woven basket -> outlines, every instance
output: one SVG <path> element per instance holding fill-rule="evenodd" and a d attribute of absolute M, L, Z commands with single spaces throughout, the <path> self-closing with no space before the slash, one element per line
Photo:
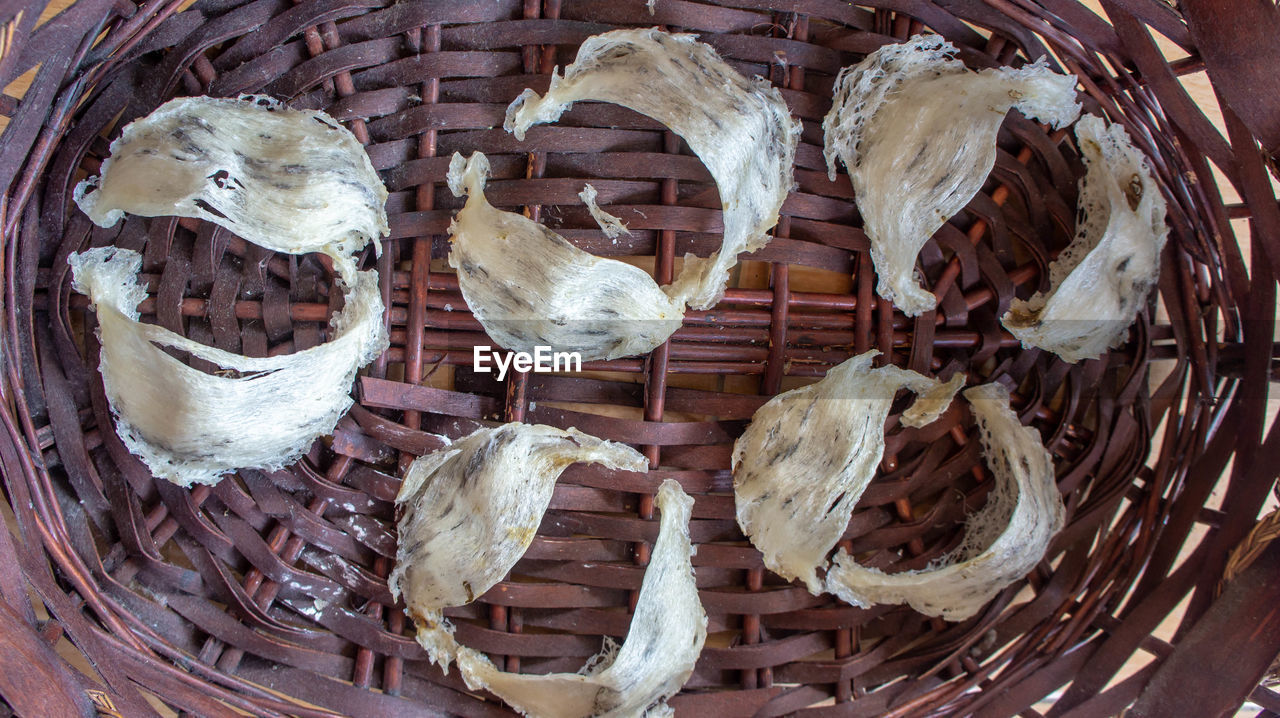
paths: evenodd
<path fill-rule="evenodd" d="M 1 11 L 0 86 L 38 66 L 24 95 L 0 97 L 4 251 L 2 467 L 14 532 L 0 531 L 0 694 L 20 716 L 199 714 L 406 716 L 509 714 L 507 707 L 427 663 L 385 585 L 395 546 L 392 502 L 404 464 L 437 445 L 430 432 L 458 436 L 497 419 L 571 426 L 641 447 L 655 467 L 646 477 L 574 467 L 562 477 L 537 539 L 508 579 L 454 615 L 461 641 L 488 653 L 510 672 L 575 671 L 606 636 L 624 636 L 656 527 L 651 493 L 662 478 L 677 478 L 694 497 L 695 569 L 712 636 L 674 709 L 684 716 L 1054 715 L 1219 716 L 1248 700 L 1280 714 L 1280 694 L 1259 684 L 1280 647 L 1280 544 L 1252 531 L 1280 467 L 1280 429 L 1267 429 L 1266 386 L 1276 380 L 1274 332 L 1280 215 L 1269 173 L 1280 145 L 1280 13 L 1270 1 L 1187 0 L 1181 9 L 1157 0 L 1103 0 L 1101 16 L 1070 0 L 885 0 L 874 8 L 827 0 L 690 0 L 624 0 L 197 0 L 81 0 L 41 25 L 42 0 L 17 0 Z M 322 343 L 338 293 L 315 258 L 274 255 L 205 222 L 161 218 L 96 229 L 68 198 L 75 181 L 98 168 L 113 132 L 175 95 L 263 92 L 340 118 L 366 146 L 390 191 L 391 236 L 382 255 L 361 258 L 380 272 L 393 346 L 356 382 L 357 407 L 297 465 L 276 473 L 251 472 L 189 492 L 155 479 L 117 438 L 98 374 L 94 316 L 69 288 L 68 254 L 109 243 L 141 250 L 152 297 L 141 307 L 147 320 L 226 350 L 258 356 Z M 1016 385 L 1015 407 L 1053 452 L 1070 522 L 1039 567 L 970 621 L 951 625 L 900 607 L 853 608 L 771 576 L 733 521 L 729 447 L 762 401 L 872 347 L 890 362 L 930 374 L 966 370 L 972 384 L 999 376 Z M 633 258 L 666 282 L 685 251 L 707 255 L 719 239 L 718 193 L 701 163 L 658 123 L 611 105 L 582 104 L 520 143 L 500 129 L 504 107 L 526 86 L 540 90 L 587 36 L 620 26 L 654 26 L 697 33 L 744 73 L 770 78 L 805 125 L 793 192 L 771 244 L 742 263 L 722 304 L 687 316 L 684 328 L 651 356 L 586 365 L 580 375 L 515 375 L 501 383 L 470 370 L 472 346 L 488 343 L 445 264 L 447 223 L 459 203 L 442 185 L 450 153 L 482 149 L 494 161 L 491 202 L 536 217 L 592 253 Z M 940 309 L 912 320 L 881 301 L 847 177 L 829 183 L 821 161 L 821 127 L 835 73 L 881 45 L 927 30 L 944 34 L 972 67 L 1023 63 L 1043 55 L 1080 78 L 1086 109 L 1121 122 L 1151 158 L 1169 205 L 1170 236 L 1156 298 L 1120 351 L 1076 366 L 1018 346 L 997 321 L 1013 299 L 1045 286 L 1047 262 L 1071 239 L 1081 165 L 1070 133 L 1052 133 L 1014 113 L 1003 126 L 997 165 L 984 190 L 928 244 L 920 263 Z M 920 568 L 955 546 L 989 488 L 972 418 L 960 406 L 926 429 L 903 429 L 892 414 L 882 470 L 854 512 L 842 546 L 880 567 Z M 634 234 L 605 241 L 575 196 L 588 179 Z M 1179 79 L 1206 70 L 1221 102 L 1225 136 L 1196 108 Z"/>

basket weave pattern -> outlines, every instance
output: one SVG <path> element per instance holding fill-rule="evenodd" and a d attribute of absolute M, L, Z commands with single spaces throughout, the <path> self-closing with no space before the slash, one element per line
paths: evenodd
<path fill-rule="evenodd" d="M 1230 52 L 1232 37 L 1262 58 L 1280 51 L 1267 35 L 1269 4 L 1238 28 L 1203 0 L 1179 10 L 1156 0 L 1105 1 L 1106 20 L 1070 0 L 891 0 L 870 8 L 823 0 L 698 2 L 657 0 L 652 15 L 642 1 L 200 0 L 187 8 L 168 0 L 82 0 L 36 29 L 41 3 L 4 11 L 2 83 L 40 65 L 23 98 L 0 97 L 5 289 L 2 468 L 18 534 L 0 533 L 0 621 L 29 667 L 0 680 L 0 694 L 21 714 L 70 715 L 106 705 L 124 715 L 152 715 L 143 692 L 196 715 L 507 715 L 509 710 L 428 664 L 385 585 L 395 547 L 393 501 L 406 462 L 496 419 L 569 426 L 641 447 L 652 463 L 646 476 L 575 466 L 563 475 L 537 539 L 510 577 L 473 604 L 450 611 L 462 642 L 488 653 L 510 672 L 576 671 L 606 636 L 624 636 L 656 529 L 652 495 L 663 478 L 676 478 L 694 497 L 695 569 L 712 636 L 685 691 L 671 702 L 680 715 L 1016 714 L 1054 694 L 1052 715 L 1163 714 L 1172 706 L 1222 711 L 1250 699 L 1280 713 L 1280 694 L 1256 684 L 1280 645 L 1280 627 L 1245 610 L 1276 595 L 1277 546 L 1266 549 L 1217 594 L 1228 555 L 1249 533 L 1280 466 L 1280 432 L 1263 433 L 1272 364 L 1280 215 L 1267 173 L 1280 137 L 1264 106 L 1234 104 L 1258 78 Z M 253 93 L 329 112 L 363 141 L 388 188 L 391 237 L 361 260 L 379 271 L 393 346 L 356 383 L 357 406 L 295 467 L 185 490 L 155 479 L 118 439 L 98 374 L 94 315 L 69 287 L 68 254 L 111 243 L 144 253 L 144 319 L 227 351 L 262 356 L 323 343 L 340 295 L 318 259 L 272 254 L 206 222 L 132 217 L 110 229 L 95 228 L 69 199 L 76 180 L 97 171 L 113 132 L 176 95 Z M 1015 388 L 1014 406 L 1054 455 L 1069 522 L 1038 569 L 964 624 L 930 620 L 903 607 L 854 608 L 772 577 L 735 525 L 728 451 L 753 412 L 769 397 L 873 347 L 884 360 L 931 375 L 967 371 L 971 384 L 1002 377 Z M 583 38 L 618 26 L 651 26 L 696 33 L 745 74 L 770 78 L 804 126 L 792 192 L 770 245 L 749 258 L 718 307 L 690 314 L 670 342 L 646 357 L 585 364 L 590 376 L 515 375 L 502 382 L 470 371 L 473 345 L 489 344 L 446 265 L 448 221 L 460 205 L 442 182 L 452 152 L 485 151 L 494 166 L 489 201 L 540 220 L 593 254 L 634 258 L 668 283 L 686 251 L 706 256 L 719 243 L 719 199 L 709 174 L 678 138 L 653 121 L 614 105 L 583 104 L 519 142 L 501 129 L 504 108 L 525 86 L 544 91 L 553 66 L 569 63 Z M 920 259 L 926 286 L 939 296 L 939 310 L 909 319 L 874 295 L 874 273 L 847 177 L 826 180 L 820 127 L 836 72 L 878 47 L 924 31 L 943 33 L 972 68 L 1022 63 L 1046 54 L 1082 80 L 1085 109 L 1122 122 L 1151 159 L 1171 210 L 1158 294 L 1167 313 L 1139 316 L 1128 344 L 1103 359 L 1073 366 L 1018 346 L 997 321 L 1012 301 L 1045 286 L 1048 263 L 1072 238 L 1081 162 L 1068 131 L 1050 132 L 1014 112 L 1002 129 L 996 167 L 983 191 L 929 243 Z M 882 471 L 855 509 L 841 546 L 879 567 L 922 568 L 955 547 L 990 486 L 971 417 L 959 401 L 934 425 L 908 430 L 891 414 Z M 1176 78 L 1207 67 L 1223 100 L 1228 137 L 1221 136 L 1187 98 Z M 1195 690 L 1199 652 L 1256 627 L 1263 636 L 1229 654 L 1214 693 Z M 576 196 L 588 180 L 633 234 L 605 240 Z M 49 648 L 65 635 L 101 680 L 74 673 Z M 1173 641 L 1151 633 L 1187 595 L 1191 600 Z M 1156 657 L 1147 668 L 1106 687 L 1135 651 Z M 1212 161 L 1245 201 L 1227 206 L 1208 168 Z M 1189 57 L 1168 63 L 1149 30 L 1185 48 Z M 1204 506 L 1232 458 L 1220 508 Z"/>

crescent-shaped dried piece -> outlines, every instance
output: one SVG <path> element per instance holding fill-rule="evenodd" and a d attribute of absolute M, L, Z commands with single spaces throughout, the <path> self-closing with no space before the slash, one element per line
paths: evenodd
<path fill-rule="evenodd" d="M 468 688 L 492 692 L 524 715 L 536 718 L 617 718 L 669 716 L 672 712 L 666 701 L 687 682 L 706 639 L 707 618 L 699 598 L 691 561 L 695 550 L 690 541 L 689 526 L 693 501 L 673 479 L 664 480 L 654 500 L 661 513 L 658 537 L 645 572 L 628 635 L 620 648 L 606 638 L 604 650 L 588 661 L 581 672 L 543 675 L 505 673 L 497 669 L 484 654 L 456 643 L 451 625 L 438 614 L 417 617 L 417 637 L 433 660 L 447 668 L 450 658 L 455 659 Z"/>
<path fill-rule="evenodd" d="M 872 479 L 883 455 L 885 422 L 897 391 L 905 387 L 920 395 L 903 416 L 903 424 L 919 427 L 931 422 L 944 412 L 965 380 L 961 372 L 945 383 L 891 365 L 872 369 L 871 362 L 880 352 L 873 350 L 854 357 L 831 369 L 819 382 L 775 396 L 754 414 L 751 424 L 735 444 L 732 458 L 737 524 L 764 556 L 765 566 L 786 579 L 801 579 L 812 594 L 824 592 L 817 574 L 849 523 L 851 511 Z"/>
<path fill-rule="evenodd" d="M 1006 67 L 973 72 L 952 57 L 957 49 L 937 35 L 919 35 L 904 43 L 885 46 L 868 55 L 860 64 L 843 69 L 837 78 L 832 109 L 824 119 L 825 153 L 830 179 L 835 180 L 837 155 L 847 168 L 870 243 L 871 255 L 879 278 L 877 292 L 913 317 L 936 307 L 936 297 L 921 287 L 915 277 L 916 256 L 929 238 L 974 197 L 995 165 L 997 132 L 1010 107 L 1059 128 L 1075 120 L 1082 106 L 1075 101 L 1076 77 L 1054 72 L 1041 61 L 1018 69 Z"/>
<path fill-rule="evenodd" d="M 647 472 L 648 459 L 627 445 L 602 440 L 579 431 L 513 422 L 494 428 L 483 428 L 441 450 L 416 459 L 408 468 L 396 501 L 405 511 L 398 522 L 399 546 L 389 585 L 394 596 L 403 594 L 410 613 L 426 615 L 446 607 L 466 604 L 492 587 L 516 564 L 531 542 L 547 508 L 558 476 L 571 464 L 581 462 L 599 463 L 610 468 Z"/>
<path fill-rule="evenodd" d="M 1160 254 L 1167 238 L 1166 204 L 1147 161 L 1120 124 L 1107 125 L 1101 117 L 1087 114 L 1074 129 L 1087 172 L 1080 182 L 1078 229 L 1073 241 L 1050 266 L 1050 291 L 1037 293 L 1027 301 L 1015 299 L 1001 322 L 1026 346 L 1050 350 L 1068 362 L 1097 358 L 1126 339 L 1127 330 L 1158 279 Z"/>
<path fill-rule="evenodd" d="M 109 228 L 125 215 L 194 217 L 219 224 L 256 245 L 288 253 L 324 252 L 332 256 L 349 255 L 389 232 L 384 205 L 388 195 L 361 144 L 349 131 L 321 111 L 290 109 L 270 97 L 246 96 L 239 99 L 196 97 L 174 99 L 124 129 L 101 168 L 101 175 L 78 183 L 73 199 L 95 224 Z"/>
<path fill-rule="evenodd" d="M 729 66 L 710 46 L 697 41 L 693 35 L 667 33 L 656 29 L 614 30 L 588 38 L 581 46 L 574 62 L 561 75 L 553 74 L 545 97 L 528 88 L 508 107 L 504 128 L 521 140 L 531 125 L 555 121 L 575 101 L 602 101 L 621 105 L 661 122 L 686 141 L 716 180 L 722 204 L 724 230 L 721 248 L 706 260 L 687 253 L 681 273 L 665 290 L 674 300 L 702 310 L 719 302 L 739 254 L 756 251 L 770 241 L 767 231 L 778 222 L 780 209 L 793 184 L 792 169 L 802 123 L 792 118 L 779 91 L 760 78 L 748 79 Z"/>
<path fill-rule="evenodd" d="M 450 226 L 451 242 L 448 264 L 458 270 L 459 286 L 471 310 L 493 340 L 508 350 L 533 352 L 538 345 L 579 353 L 583 360 L 606 359 L 647 353 L 667 340 L 681 324 L 684 306 L 668 298 L 650 275 L 634 266 L 615 260 L 597 257 L 578 248 L 548 228 L 520 214 L 496 209 L 483 194 L 490 163 L 482 153 L 475 152 L 465 161 L 459 153 L 453 155 L 447 180 L 455 196 L 467 195 L 467 201 Z"/>
<path fill-rule="evenodd" d="M 297 459 L 317 437 L 329 434 L 351 404 L 350 389 L 356 371 L 379 355 L 390 344 L 382 320 L 383 305 L 375 271 L 357 272 L 350 258 L 335 259 L 346 305 L 332 320 L 332 338 L 324 344 L 291 354 L 259 359 L 238 355 L 194 342 L 162 327 L 139 322 L 138 306 L 147 293 L 137 282 L 142 260 L 138 252 L 106 246 L 69 256 L 75 290 L 88 295 L 97 313 L 101 350 L 99 368 L 119 435 L 127 448 L 146 463 L 154 475 L 180 485 L 215 482 L 225 473 L 240 468 L 278 469 Z M 182 350 L 240 376 L 211 375 L 186 365 L 163 351 L 165 347 Z"/>
<path fill-rule="evenodd" d="M 1009 393 L 1002 385 L 993 383 L 973 387 L 963 392 L 979 424 L 984 453 L 996 481 L 985 507 L 969 519 L 964 543 L 932 568 L 889 574 L 859 565 L 841 549 L 826 576 L 826 589 L 852 605 L 865 607 L 875 603 L 908 604 L 918 612 L 956 622 L 972 617 L 1000 591 L 1029 573 L 1044 556 L 1052 539 L 1065 525 L 1065 509 L 1056 485 L 1052 459 L 1035 429 L 1023 426 L 1009 405 Z"/>

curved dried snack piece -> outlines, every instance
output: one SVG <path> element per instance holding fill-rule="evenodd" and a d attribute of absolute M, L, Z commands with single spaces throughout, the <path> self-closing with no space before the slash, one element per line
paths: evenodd
<path fill-rule="evenodd" d="M 141 458 L 155 475 L 180 485 L 216 482 L 222 474 L 240 468 L 276 469 L 295 461 L 317 437 L 329 434 L 351 404 L 350 389 L 356 371 L 379 355 L 389 344 L 382 320 L 383 307 L 376 272 L 356 272 L 350 259 L 336 258 L 346 306 L 332 319 L 333 335 L 327 343 L 292 354 L 260 359 L 237 355 L 194 342 L 164 328 L 139 322 L 137 306 L 147 294 L 137 282 L 142 257 L 132 250 L 104 247 L 69 256 L 75 290 L 89 296 L 98 316 L 101 351 L 99 368 L 121 439 L 129 450 Z M 211 375 L 193 368 L 165 353 L 161 347 L 176 348 L 240 376 Z"/>
<path fill-rule="evenodd" d="M 680 327 L 684 307 L 668 298 L 649 274 L 634 266 L 616 260 L 599 258 L 579 249 L 548 228 L 520 214 L 500 210 L 489 204 L 483 192 L 490 164 L 483 154 L 475 151 L 467 161 L 455 152 L 447 180 L 455 196 L 467 195 L 467 201 L 450 226 L 451 242 L 448 264 L 458 270 L 459 285 L 469 307 L 493 340 L 508 350 L 532 352 L 539 346 L 579 353 L 584 360 L 606 359 L 647 353 L 667 340 Z"/>
<path fill-rule="evenodd" d="M 918 284 L 915 275 L 916 256 L 929 238 L 974 197 L 995 164 L 997 131 L 1010 107 L 1059 128 L 1075 120 L 1082 106 L 1075 101 L 1076 77 L 1053 72 L 1042 61 L 1017 69 L 1006 67 L 973 72 L 952 57 L 957 49 L 937 35 L 919 35 L 904 43 L 882 47 L 837 77 L 833 107 L 824 120 L 825 153 L 830 177 L 834 180 L 837 155 L 847 167 L 871 247 L 871 254 L 879 279 L 877 292 L 912 317 L 935 308 L 937 299 Z"/>
<path fill-rule="evenodd" d="M 722 60 L 714 50 L 691 35 L 671 34 L 651 28 L 607 32 L 585 40 L 574 61 L 561 75 L 554 74 L 545 97 L 528 89 L 508 107 L 504 128 L 522 140 L 528 127 L 556 120 L 575 101 L 602 101 L 621 105 L 659 121 L 683 138 L 712 174 L 721 196 L 724 230 L 721 248 L 706 260 L 687 253 L 681 274 L 665 290 L 674 300 L 703 310 L 719 302 L 739 254 L 759 250 L 771 238 L 765 233 L 777 223 L 781 207 L 792 186 L 792 167 L 802 125 L 791 116 L 779 91 L 760 78 L 747 79 Z"/>
<path fill-rule="evenodd" d="M 985 507 L 969 519 L 964 543 L 932 568 L 889 574 L 859 565 L 841 549 L 826 577 L 826 589 L 852 605 L 865 607 L 877 603 L 906 603 L 921 613 L 957 622 L 973 616 L 1002 589 L 1027 575 L 1045 555 L 1051 540 L 1065 525 L 1065 509 L 1056 485 L 1052 459 L 1035 429 L 1023 426 L 1009 405 L 1009 392 L 1002 385 L 991 383 L 967 389 L 964 393 L 979 424 L 984 453 L 996 481 Z"/>
<path fill-rule="evenodd" d="M 334 256 L 350 254 L 389 233 L 384 204 L 388 195 L 361 144 L 352 134 L 323 112 L 291 109 L 268 97 L 246 96 L 240 99 L 193 97 L 175 99 L 129 125 L 111 145 L 111 155 L 102 165 L 101 174 L 77 184 L 74 201 L 98 226 L 111 227 L 125 214 L 194 217 L 218 224 L 256 245 L 292 254 L 320 251 Z"/>
<path fill-rule="evenodd" d="M 732 459 L 737 520 L 743 532 L 762 553 L 766 567 L 785 578 L 802 580 L 812 594 L 824 591 L 816 572 L 839 540 L 849 522 L 851 511 L 874 476 L 883 454 L 885 422 L 898 389 L 909 388 L 920 396 L 901 418 L 904 425 L 919 427 L 931 422 L 944 412 L 965 380 L 961 372 L 945 383 L 891 365 L 872 369 L 871 362 L 880 352 L 873 350 L 854 357 L 831 369 L 819 382 L 775 396 L 754 414 L 751 424 L 735 444 Z"/>
<path fill-rule="evenodd" d="M 395 567 L 388 580 L 393 596 L 403 595 L 411 614 L 426 614 L 470 602 L 496 584 L 517 562 L 531 542 L 547 508 L 558 476 L 570 465 L 577 462 L 598 463 L 617 470 L 648 471 L 648 459 L 627 445 L 602 440 L 578 431 L 516 422 L 479 430 L 441 450 L 417 459 L 410 465 L 396 500 L 405 510 L 397 525 L 400 538 Z"/>
<path fill-rule="evenodd" d="M 693 501 L 673 479 L 664 480 L 654 500 L 661 513 L 659 533 L 647 566 L 627 638 L 619 648 L 608 638 L 602 651 L 587 662 L 580 673 L 539 675 L 506 673 L 498 670 L 485 655 L 455 642 L 452 626 L 437 615 L 419 617 L 417 637 L 434 660 L 448 667 L 449 658 L 455 658 L 468 689 L 488 690 L 528 717 L 551 718 L 662 716 L 672 715 L 666 699 L 678 692 L 691 675 L 706 638 L 707 617 L 699 599 L 690 557 L 696 552 L 691 543 L 688 529 Z"/>
<path fill-rule="evenodd" d="M 1121 124 L 1108 125 L 1097 115 L 1087 115 L 1076 125 L 1076 136 L 1087 171 L 1080 184 L 1079 221 L 1075 238 L 1050 266 L 1050 290 L 1036 293 L 1029 301 L 1015 299 L 1001 322 L 1026 346 L 1050 350 L 1068 362 L 1097 358 L 1126 339 L 1127 330 L 1158 279 L 1160 254 L 1167 238 L 1166 205 L 1146 158 L 1133 144 Z"/>

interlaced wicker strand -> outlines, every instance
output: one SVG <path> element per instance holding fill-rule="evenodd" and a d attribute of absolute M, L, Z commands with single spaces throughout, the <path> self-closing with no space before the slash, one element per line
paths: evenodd
<path fill-rule="evenodd" d="M 193 715 L 509 716 L 508 708 L 427 662 L 385 583 L 396 549 L 394 501 L 403 467 L 449 438 L 513 419 L 581 430 L 638 447 L 651 463 L 647 475 L 576 466 L 562 476 L 537 537 L 512 574 L 472 604 L 448 611 L 459 639 L 510 672 L 574 671 L 610 637 L 624 636 L 658 528 L 652 494 L 671 478 L 696 499 L 690 528 L 709 639 L 690 681 L 670 703 L 681 716 L 846 716 L 950 714 L 993 716 L 1218 715 L 1250 700 L 1280 715 L 1280 692 L 1258 685 L 1280 646 L 1280 542 L 1274 541 L 1217 593 L 1230 554 L 1252 530 L 1280 467 L 1280 428 L 1268 427 L 1266 386 L 1280 378 L 1275 337 L 1280 213 L 1272 183 L 1280 140 L 1280 13 L 1269 0 L 1101 0 L 1101 15 L 1072 0 L 880 0 L 869 6 L 814 0 L 495 0 L 83 0 L 41 23 L 46 0 L 15 0 L 0 10 L 0 157 L 3 300 L 0 461 L 14 531 L 0 531 L 0 696 L 21 716 L 156 715 L 149 698 Z M 201 220 L 131 217 L 109 229 L 96 228 L 70 201 L 76 181 L 97 171 L 122 126 L 176 96 L 251 93 L 330 113 L 363 143 L 389 190 L 390 239 L 357 259 L 379 273 L 392 347 L 356 381 L 354 408 L 293 467 L 185 490 L 153 478 L 117 437 L 98 373 L 95 316 L 69 286 L 69 253 L 112 244 L 143 254 L 144 319 L 223 350 L 261 357 L 324 343 L 342 295 L 322 260 L 274 254 Z M 770 397 L 872 348 L 887 362 L 935 377 L 966 371 L 970 384 L 1001 380 L 1053 456 L 1068 521 L 1041 564 L 972 619 L 948 624 L 895 605 L 858 609 L 773 577 L 734 523 L 730 449 L 754 411 Z M 740 72 L 769 79 L 804 125 L 792 191 L 770 244 L 741 265 L 720 305 L 687 314 L 683 327 L 652 355 L 585 364 L 586 374 L 515 374 L 502 381 L 471 370 L 472 346 L 489 344 L 445 261 L 448 222 L 461 203 L 443 184 L 451 153 L 483 151 L 492 161 L 489 201 L 542 222 L 588 252 L 634 261 L 669 283 L 686 251 L 706 256 L 720 244 L 720 198 L 705 166 L 665 127 L 617 105 L 583 103 L 519 141 L 501 129 L 506 105 L 528 86 L 541 93 L 586 37 L 621 26 L 696 33 Z M 820 133 L 836 73 L 882 45 L 925 31 L 943 34 L 973 69 L 1036 61 L 1079 76 L 1085 110 L 1121 123 L 1150 160 L 1169 207 L 1170 232 L 1156 297 L 1119 350 L 1076 366 L 1019 345 L 999 324 L 1011 301 L 1047 287 L 1047 265 L 1073 236 L 1081 163 L 1071 135 L 1011 114 L 1000 132 L 997 165 L 981 192 L 924 247 L 919 267 L 938 309 L 910 319 L 876 297 L 874 272 L 847 176 L 827 181 Z M 961 401 L 926 428 L 902 427 L 903 396 L 890 413 L 882 468 L 856 507 L 839 547 L 879 569 L 921 569 L 956 546 L 991 488 L 972 417 Z M 1206 71 L 1222 104 L 1224 134 L 1193 103 L 1180 80 Z M 578 197 L 587 182 L 632 234 L 606 239 Z"/>

